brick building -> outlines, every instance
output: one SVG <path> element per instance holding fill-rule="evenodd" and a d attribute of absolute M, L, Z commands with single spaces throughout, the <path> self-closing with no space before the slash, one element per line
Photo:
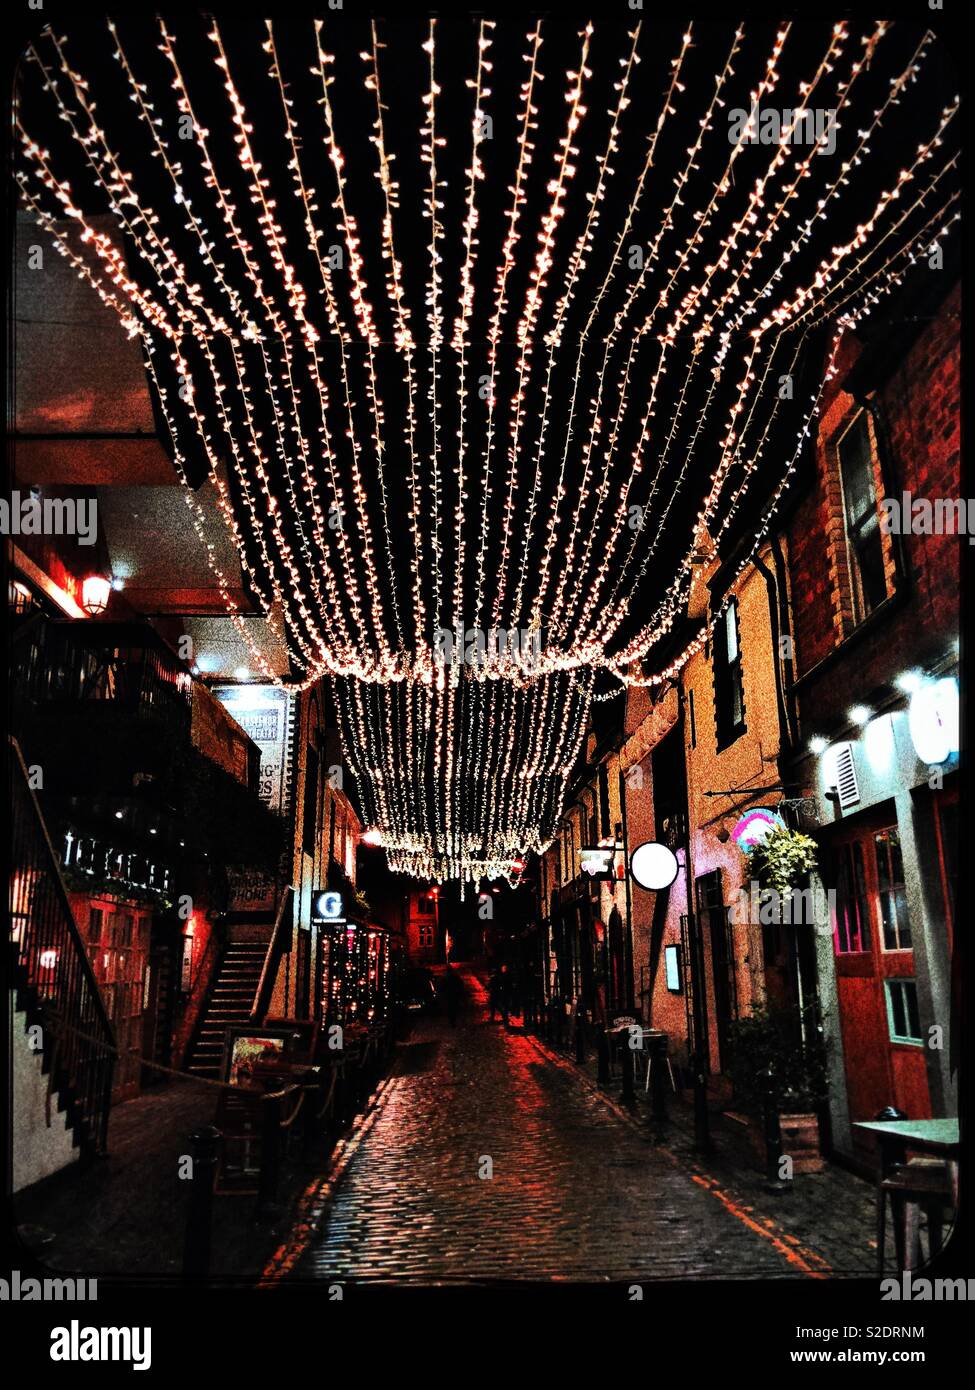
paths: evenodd
<path fill-rule="evenodd" d="M 832 1041 L 831 1116 L 835 1146 L 855 1153 L 850 1124 L 893 1104 L 913 1118 L 957 1113 L 950 1059 L 950 967 L 958 841 L 958 615 L 960 540 L 956 534 L 935 534 L 922 506 L 918 529 L 896 523 L 913 511 L 904 494 L 928 503 L 956 499 L 959 492 L 959 293 L 928 273 L 859 336 L 846 335 L 821 410 L 813 473 L 798 498 L 787 527 L 795 644 L 795 679 L 791 688 L 802 744 L 790 772 L 815 798 L 811 829 L 820 845 L 820 874 L 835 897 L 831 920 L 817 936 L 817 975 L 824 1024 Z"/>

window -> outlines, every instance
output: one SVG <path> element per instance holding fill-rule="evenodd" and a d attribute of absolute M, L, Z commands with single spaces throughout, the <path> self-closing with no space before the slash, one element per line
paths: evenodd
<path fill-rule="evenodd" d="M 307 751 L 305 787 L 304 792 L 302 845 L 305 852 L 314 854 L 317 811 L 319 760 L 317 752 L 309 745 Z"/>
<path fill-rule="evenodd" d="M 421 949 L 432 949 L 434 945 L 434 928 L 433 923 L 421 923 L 418 927 L 418 944 Z"/>
<path fill-rule="evenodd" d="M 842 491 L 850 582 L 854 621 L 858 624 L 887 598 L 882 539 L 877 506 L 869 414 L 861 409 L 838 441 L 837 450 Z"/>
<path fill-rule="evenodd" d="M 887 979 L 885 986 L 890 1041 L 900 1042 L 923 1043 L 921 1031 L 918 1006 L 916 981 L 904 979 Z"/>
<path fill-rule="evenodd" d="M 869 951 L 870 947 L 870 936 L 862 843 L 856 841 L 840 846 L 836 890 L 836 930 L 835 945 L 837 954 L 846 954 Z"/>
<path fill-rule="evenodd" d="M 610 817 L 609 784 L 608 768 L 605 763 L 601 763 L 598 772 L 598 789 L 600 828 L 602 836 L 607 837 L 611 834 Z"/>
<path fill-rule="evenodd" d="M 715 691 L 715 712 L 718 751 L 730 744 L 745 731 L 745 715 L 737 600 L 732 599 L 715 626 L 713 660 Z"/>
<path fill-rule="evenodd" d="M 103 922 L 103 909 L 97 908 L 89 908 L 89 942 L 94 945 L 100 944 Z"/>
<path fill-rule="evenodd" d="M 895 826 L 876 833 L 874 839 L 877 861 L 878 886 L 883 937 L 884 950 L 911 950 L 912 944 L 904 881 L 903 865 L 898 831 Z"/>

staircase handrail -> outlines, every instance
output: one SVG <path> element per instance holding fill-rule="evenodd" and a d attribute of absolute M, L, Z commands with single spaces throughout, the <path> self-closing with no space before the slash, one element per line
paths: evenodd
<path fill-rule="evenodd" d="M 273 987 L 281 957 L 283 953 L 284 927 L 287 906 L 294 900 L 295 888 L 288 884 L 283 891 L 264 961 L 250 1017 L 253 1023 L 262 1023 L 270 1006 Z"/>
<path fill-rule="evenodd" d="M 83 1118 L 91 1133 L 86 1135 L 98 1150 L 105 1148 L 112 1075 L 117 1052 L 116 1037 L 64 881 L 60 860 L 54 847 L 18 741 L 8 733 L 8 747 L 12 755 L 12 782 L 19 782 L 30 827 L 17 813 L 16 798 L 11 819 L 11 915 L 16 914 L 18 928 L 11 939 L 18 963 L 54 1036 L 52 1054 L 63 1068 L 69 1085 L 78 1090 Z M 45 899 L 36 894 L 33 884 L 49 885 L 53 896 Z M 46 923 L 40 916 L 45 900 L 53 910 Z M 58 952 L 64 948 L 71 964 L 65 966 Z M 46 965 L 43 954 L 53 952 L 55 961 Z M 33 830 L 33 853 L 26 835 Z M 94 1079 L 88 1073 L 93 1063 L 97 1074 Z"/>
<path fill-rule="evenodd" d="M 116 1043 L 115 1036 L 87 950 L 72 909 L 58 856 L 55 850 L 34 790 L 30 785 L 29 774 L 19 743 L 13 735 L 8 735 L 8 741 L 12 748 L 34 813 L 35 823 L 40 832 L 47 851 L 55 890 L 64 914 L 68 935 L 77 956 L 80 968 L 92 992 L 93 1003 L 99 1020 L 106 1034 L 106 1045 L 114 1050 Z"/>

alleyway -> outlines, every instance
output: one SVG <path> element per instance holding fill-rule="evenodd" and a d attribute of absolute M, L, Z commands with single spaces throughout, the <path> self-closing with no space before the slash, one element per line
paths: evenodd
<path fill-rule="evenodd" d="M 695 1166 L 680 1138 L 656 1146 L 603 1101 L 576 1071 L 528 1037 L 488 1021 L 484 990 L 471 971 L 463 972 L 469 1003 L 453 1030 L 444 1018 L 426 1019 L 400 1049 L 400 1059 L 377 1104 L 344 1148 L 331 1186 L 316 1180 L 302 1198 L 297 1221 L 264 1277 L 441 1282 L 534 1279 L 615 1280 L 759 1277 L 819 1277 L 872 1272 L 872 1193 L 866 1184 L 838 1171 L 802 1179 L 788 1198 L 755 1198 L 750 1179 L 739 1189 Z M 814 1248 L 794 1232 L 808 1227 L 816 1232 Z"/>

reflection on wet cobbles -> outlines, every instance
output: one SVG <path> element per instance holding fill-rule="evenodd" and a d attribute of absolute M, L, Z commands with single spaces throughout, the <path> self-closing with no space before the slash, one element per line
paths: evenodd
<path fill-rule="evenodd" d="M 488 1021 L 480 982 L 466 974 L 470 1005 L 454 1029 L 442 1019 L 423 1020 L 406 1046 L 361 1140 L 353 1150 L 315 1234 L 302 1250 L 297 1234 L 287 1262 L 296 1278 L 434 1283 L 509 1280 L 628 1281 L 695 1278 L 822 1277 L 830 1272 L 827 1263 L 736 1205 L 725 1192 L 624 1122 L 572 1070 L 547 1057 L 530 1038 Z"/>

